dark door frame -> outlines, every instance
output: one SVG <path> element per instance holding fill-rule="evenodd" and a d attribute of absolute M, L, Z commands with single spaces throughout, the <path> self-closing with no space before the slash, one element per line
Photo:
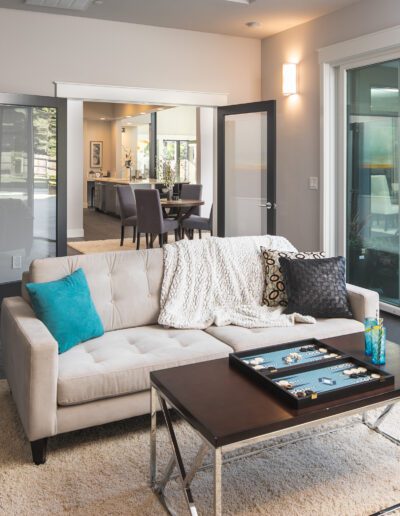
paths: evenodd
<path fill-rule="evenodd" d="M 61 98 L 19 94 L 0 93 L 0 105 L 31 107 L 49 107 L 57 109 L 57 171 L 56 194 L 56 256 L 65 256 L 67 253 L 67 100 Z M 20 292 L 20 281 L 0 284 L 0 298 Z"/>
<path fill-rule="evenodd" d="M 267 140 L 267 165 L 268 169 L 267 178 L 267 202 L 271 203 L 271 209 L 268 210 L 267 225 L 268 234 L 276 234 L 276 101 L 274 100 L 256 102 L 225 106 L 217 108 L 217 189 L 218 207 L 217 230 L 218 236 L 225 237 L 225 187 L 226 183 L 225 172 L 225 116 L 230 115 L 263 112 L 268 113 Z"/>

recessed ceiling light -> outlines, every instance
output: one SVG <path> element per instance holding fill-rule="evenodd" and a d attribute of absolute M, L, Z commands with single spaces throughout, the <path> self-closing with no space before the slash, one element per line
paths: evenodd
<path fill-rule="evenodd" d="M 103 4 L 103 0 L 94 0 L 93 3 L 95 5 L 101 5 Z"/>
<path fill-rule="evenodd" d="M 101 117 L 101 118 L 99 119 L 103 121 L 107 119 L 105 117 Z"/>
<path fill-rule="evenodd" d="M 144 115 L 147 113 L 145 112 L 140 112 L 140 115 Z"/>
<path fill-rule="evenodd" d="M 92 2 L 92 0 L 25 0 L 25 4 L 40 7 L 58 8 L 63 9 L 78 10 L 83 11 L 87 9 Z"/>
<path fill-rule="evenodd" d="M 254 2 L 256 0 L 225 0 L 228 2 L 243 4 L 248 5 Z"/>
<path fill-rule="evenodd" d="M 250 28 L 257 28 L 261 27 L 261 23 L 256 21 L 248 21 L 250 22 L 246 22 L 245 25 Z"/>

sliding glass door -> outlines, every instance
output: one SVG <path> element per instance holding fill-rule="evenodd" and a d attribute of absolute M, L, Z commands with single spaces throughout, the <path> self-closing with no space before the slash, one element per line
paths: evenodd
<path fill-rule="evenodd" d="M 0 94 L 0 298 L 18 293 L 23 271 L 27 270 L 32 259 L 66 254 L 66 101 L 53 98 Z"/>
<path fill-rule="evenodd" d="M 399 266 L 400 244 L 399 177 L 400 97 L 399 90 L 400 68 L 400 59 L 347 70 L 347 210 L 346 233 L 348 272 L 348 281 L 379 292 L 382 301 L 400 307 L 400 287 Z"/>

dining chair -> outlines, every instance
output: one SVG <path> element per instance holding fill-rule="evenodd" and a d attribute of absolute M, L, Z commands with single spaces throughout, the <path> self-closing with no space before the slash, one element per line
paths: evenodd
<path fill-rule="evenodd" d="M 140 242 L 141 234 L 145 233 L 150 235 L 150 243 L 146 237 L 146 247 L 153 247 L 153 242 L 158 234 L 160 248 L 167 240 L 168 232 L 174 231 L 175 235 L 175 241 L 179 240 L 179 224 L 177 220 L 164 219 L 160 201 L 160 195 L 158 189 L 151 189 L 149 190 L 136 190 L 135 194 L 137 210 L 137 249 L 140 249 Z"/>
<path fill-rule="evenodd" d="M 116 187 L 120 210 L 121 226 L 121 231 L 120 246 L 123 246 L 124 243 L 125 229 L 126 226 L 133 226 L 133 242 L 135 242 L 136 235 L 137 219 L 137 211 L 136 207 L 135 196 L 132 189 L 130 185 L 120 185 Z"/>
<path fill-rule="evenodd" d="M 201 200 L 202 196 L 202 184 L 183 184 L 181 188 L 181 199 L 186 200 Z M 200 207 L 195 207 L 191 213 L 198 216 L 200 215 Z"/>
<path fill-rule="evenodd" d="M 212 237 L 213 233 L 213 204 L 211 207 L 210 214 L 208 218 L 195 215 L 192 215 L 187 218 L 183 220 L 182 224 L 181 224 L 184 235 L 186 234 L 189 239 L 193 239 L 194 234 L 194 230 L 198 230 L 200 240 L 202 237 L 202 231 L 210 231 Z"/>

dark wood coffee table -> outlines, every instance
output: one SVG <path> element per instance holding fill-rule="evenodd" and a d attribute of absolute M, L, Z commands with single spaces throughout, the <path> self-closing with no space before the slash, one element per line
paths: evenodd
<path fill-rule="evenodd" d="M 373 430 L 396 442 L 396 440 L 379 429 L 380 424 L 396 402 L 400 400 L 400 346 L 387 342 L 387 363 L 383 368 L 395 376 L 395 385 L 374 390 L 317 406 L 294 411 L 273 395 L 230 366 L 227 358 L 151 372 L 151 457 L 150 474 L 151 486 L 168 511 L 168 506 L 164 494 L 164 489 L 176 465 L 190 514 L 197 515 L 190 484 L 210 447 L 214 457 L 214 514 L 220 516 L 222 512 L 221 478 L 222 472 L 222 453 L 331 421 L 354 414 L 386 406 L 383 412 L 372 425 L 363 416 L 363 422 Z M 202 442 L 191 468 L 186 472 L 168 408 L 174 407 L 197 433 Z M 158 402 L 162 410 L 169 434 L 172 450 L 172 456 L 161 479 L 157 480 L 156 451 L 156 435 Z M 364 354 L 364 333 L 359 333 L 323 340 L 323 341 L 359 358 L 368 361 Z"/>

